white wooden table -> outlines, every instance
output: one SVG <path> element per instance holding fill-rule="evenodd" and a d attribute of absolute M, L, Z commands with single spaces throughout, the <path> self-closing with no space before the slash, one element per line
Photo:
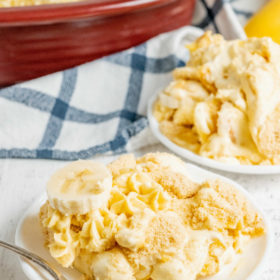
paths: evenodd
<path fill-rule="evenodd" d="M 13 243 L 15 234 L 16 226 L 23 213 L 29 206 L 45 189 L 46 182 L 51 174 L 58 168 L 66 164 L 61 161 L 35 160 L 28 160 L 10 159 L 8 160 L 0 160 L 0 239 Z M 219 172 L 243 185 L 253 196 L 258 203 L 265 211 L 272 221 L 275 239 L 273 251 L 266 269 L 259 278 L 254 280 L 280 280 L 280 175 L 259 176 L 251 175 L 241 175 Z M 0 280 L 27 280 L 22 271 L 16 256 L 5 250 L 0 248 Z M 138 155 L 149 151 L 159 151 L 166 150 L 160 145 L 156 145 L 137 152 Z M 111 161 L 112 157 L 106 157 L 105 162 Z"/>

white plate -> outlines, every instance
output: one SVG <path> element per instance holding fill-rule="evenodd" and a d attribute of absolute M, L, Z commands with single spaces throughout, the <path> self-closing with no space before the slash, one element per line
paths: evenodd
<path fill-rule="evenodd" d="M 237 183 L 224 177 L 200 168 L 191 164 L 187 164 L 190 178 L 198 182 L 201 182 L 210 179 L 219 178 L 229 183 L 245 195 L 245 196 L 260 214 L 264 218 L 265 226 L 267 231 L 265 235 L 252 241 L 250 245 L 241 256 L 237 263 L 228 267 L 223 272 L 211 277 L 208 277 L 207 280 L 241 280 L 248 279 L 255 280 L 263 269 L 271 247 L 272 239 L 272 232 L 269 224 L 262 211 L 254 202 L 248 192 L 247 192 Z M 46 194 L 36 200 L 32 206 L 25 212 L 17 227 L 15 241 L 16 245 L 20 246 L 37 254 L 45 259 L 50 263 L 54 265 L 56 269 L 64 274 L 68 280 L 75 280 L 79 279 L 80 273 L 79 273 L 73 269 L 65 269 L 58 265 L 54 259 L 50 255 L 48 251 L 44 246 L 44 240 L 38 217 L 39 210 L 42 204 L 46 201 L 47 197 Z M 20 263 L 25 274 L 30 280 L 53 279 L 34 265 L 20 258 Z"/>
<path fill-rule="evenodd" d="M 152 131 L 155 136 L 162 144 L 175 153 L 180 156 L 193 162 L 212 168 L 221 170 L 235 173 L 248 174 L 276 174 L 280 173 L 280 165 L 268 166 L 270 165 L 250 165 L 232 164 L 220 162 L 215 160 L 200 156 L 187 149 L 181 147 L 174 143 L 165 136 L 161 132 L 159 128 L 159 123 L 153 115 L 153 106 L 157 98 L 158 94 L 154 94 L 150 99 L 148 103 L 148 107 L 147 114 L 149 122 L 150 127 Z"/>

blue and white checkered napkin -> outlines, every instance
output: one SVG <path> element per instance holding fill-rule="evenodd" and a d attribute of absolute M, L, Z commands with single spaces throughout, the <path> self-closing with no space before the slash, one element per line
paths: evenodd
<path fill-rule="evenodd" d="M 90 157 L 97 154 L 111 152 L 122 152 L 126 150 L 132 150 L 148 144 L 154 140 L 149 133 L 147 120 L 145 116 L 147 101 L 149 97 L 168 84 L 171 79 L 171 72 L 175 67 L 182 66 L 189 56 L 184 47 L 185 43 L 193 40 L 202 33 L 202 30 L 194 27 L 186 27 L 175 31 L 158 36 L 137 47 L 106 57 L 84 65 L 0 90 L 0 158 L 42 158 L 68 160 Z M 233 2 L 234 8 L 241 17 L 249 16 L 251 12 L 249 9 L 256 0 L 225 1 L 199 0 L 193 24 L 201 28 L 209 28 L 221 33 L 227 38 L 244 37 L 243 30 L 237 20 L 229 2 Z"/>

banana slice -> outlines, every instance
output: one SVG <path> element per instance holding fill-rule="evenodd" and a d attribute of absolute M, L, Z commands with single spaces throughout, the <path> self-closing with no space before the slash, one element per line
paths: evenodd
<path fill-rule="evenodd" d="M 96 209 L 104 205 L 108 202 L 112 185 L 112 176 L 109 170 L 106 166 L 100 163 L 86 160 L 79 160 L 69 164 L 55 172 L 48 182 L 47 187 L 48 198 L 52 207 L 67 215 L 76 214 L 84 214 L 94 209 Z"/>

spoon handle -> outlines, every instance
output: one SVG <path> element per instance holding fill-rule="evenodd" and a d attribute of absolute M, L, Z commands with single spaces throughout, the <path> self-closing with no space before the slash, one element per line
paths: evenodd
<path fill-rule="evenodd" d="M 5 248 L 18 254 L 28 259 L 37 264 L 47 271 L 55 280 L 62 280 L 66 279 L 62 276 L 58 276 L 58 273 L 52 268 L 50 266 L 45 260 L 38 256 L 24 249 L 17 246 L 15 246 L 0 240 L 0 246 Z"/>

